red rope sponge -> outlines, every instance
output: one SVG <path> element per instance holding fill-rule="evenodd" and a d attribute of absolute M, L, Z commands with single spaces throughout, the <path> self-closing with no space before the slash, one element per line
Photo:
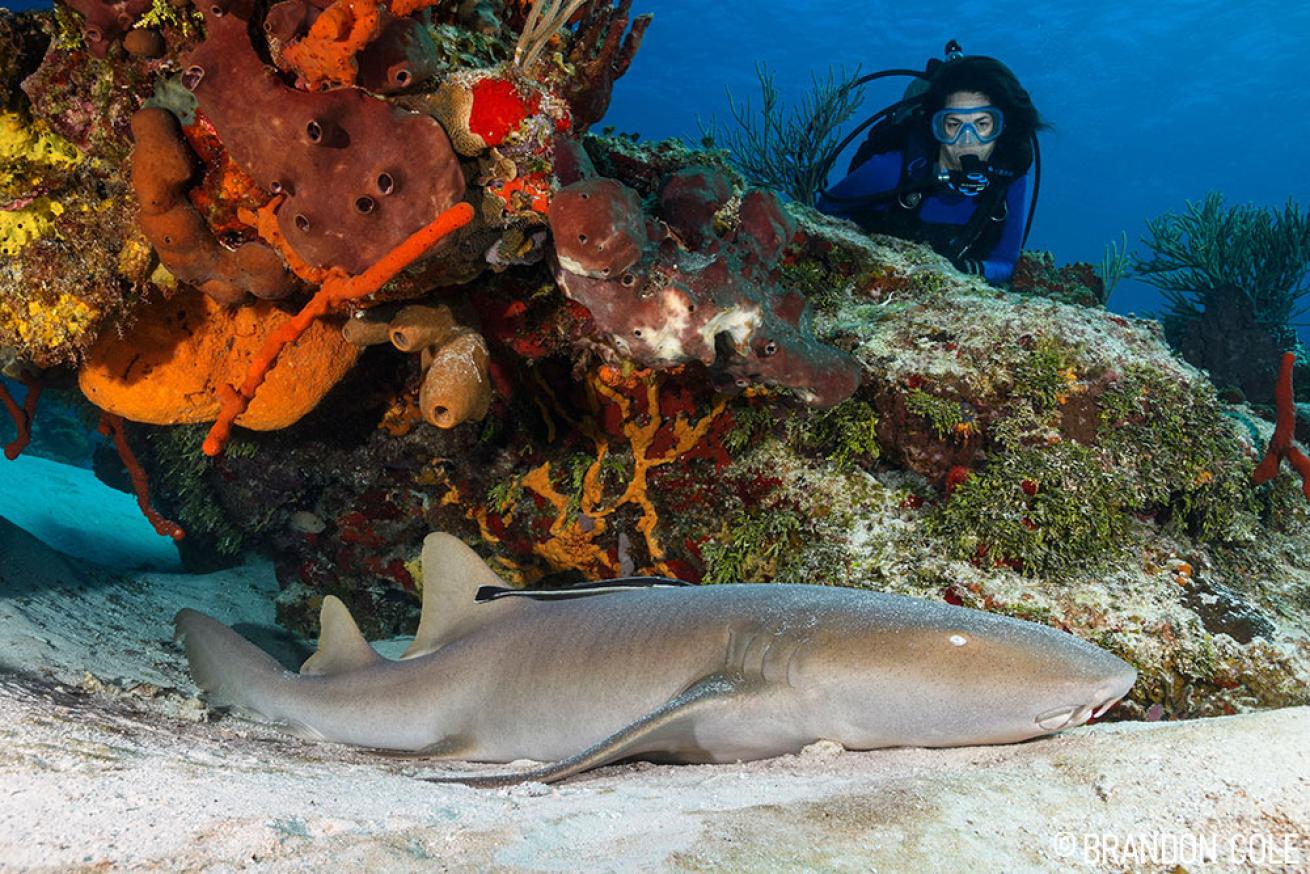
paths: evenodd
<path fill-rule="evenodd" d="M 98 428 L 101 434 L 112 437 L 118 452 L 131 478 L 139 507 L 155 529 L 161 535 L 170 537 L 175 541 L 183 539 L 185 535 L 184 529 L 176 523 L 162 517 L 150 504 L 147 475 L 128 444 L 124 433 L 122 417 L 102 411 Z"/>
<path fill-rule="evenodd" d="M 25 373 L 21 380 L 28 390 L 22 407 L 20 407 L 0 382 L 0 402 L 4 405 L 15 424 L 17 437 L 4 448 L 4 455 L 9 460 L 15 460 L 29 444 L 31 437 L 31 425 L 35 415 L 38 399 L 44 384 Z"/>
<path fill-rule="evenodd" d="M 1279 376 L 1275 389 L 1275 399 L 1277 412 L 1276 427 L 1264 457 L 1253 473 L 1252 480 L 1257 485 L 1269 481 L 1277 475 L 1282 459 L 1286 458 L 1290 465 L 1301 477 L 1303 494 L 1310 500 L 1310 460 L 1292 444 L 1295 428 L 1296 410 L 1293 389 L 1293 371 L 1296 355 L 1292 352 L 1286 352 L 1282 357 Z"/>

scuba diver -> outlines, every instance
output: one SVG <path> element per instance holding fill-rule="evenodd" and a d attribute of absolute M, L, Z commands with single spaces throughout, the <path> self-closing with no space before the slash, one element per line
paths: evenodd
<path fill-rule="evenodd" d="M 830 154 L 829 163 L 866 127 L 873 127 L 852 160 L 846 177 L 819 195 L 817 206 L 821 212 L 855 221 L 864 230 L 928 244 L 965 273 L 983 276 L 991 284 L 1009 281 L 1031 225 L 1032 213 L 1026 202 L 1029 176 L 1034 176 L 1032 195 L 1034 209 L 1041 172 L 1035 132 L 1046 128 L 1028 93 L 1007 66 L 991 57 L 964 55 L 954 40 L 946 46 L 946 60 L 930 59 L 925 72 L 892 69 L 860 78 L 851 87 L 889 75 L 916 76 L 904 99 L 874 115 Z"/>

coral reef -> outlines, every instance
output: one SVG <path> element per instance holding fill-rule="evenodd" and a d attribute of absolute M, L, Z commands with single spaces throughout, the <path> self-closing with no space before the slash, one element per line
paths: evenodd
<path fill-rule="evenodd" d="M 1018 293 L 1043 296 L 1065 303 L 1087 306 L 1105 306 L 1112 288 L 1098 273 L 1094 266 L 1085 262 L 1056 266 L 1054 253 L 1039 251 L 1023 251 L 1020 256 L 1009 284 L 1010 289 Z"/>

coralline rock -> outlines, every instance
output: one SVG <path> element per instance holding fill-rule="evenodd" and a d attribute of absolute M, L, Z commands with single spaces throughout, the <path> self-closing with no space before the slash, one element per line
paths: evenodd
<path fill-rule="evenodd" d="M 555 243 L 556 280 L 567 295 L 587 307 L 618 358 L 629 359 L 644 367 L 663 369 L 694 361 L 714 368 L 721 384 L 744 388 L 755 382 L 793 388 L 810 404 L 827 408 L 849 397 L 860 384 L 860 369 L 849 356 L 816 340 L 810 328 L 805 296 L 780 287 L 773 268 L 794 231 L 794 225 L 772 193 L 757 190 L 746 193 L 732 217 L 736 229 L 721 239 L 714 234 L 712 216 L 723 208 L 716 197 L 730 187 L 719 177 L 705 190 L 704 203 L 690 204 L 696 189 L 683 178 L 666 187 L 667 200 L 660 205 L 682 233 L 670 234 L 668 225 L 645 217 L 638 194 L 615 179 L 584 179 L 561 189 L 551 203 L 550 224 Z M 715 177 L 713 170 L 694 168 L 688 174 Z M 679 242 L 680 235 L 702 244 L 692 249 Z"/>
<path fill-rule="evenodd" d="M 151 94 L 153 87 L 142 62 L 96 57 L 86 52 L 61 47 L 58 40 L 52 40 L 37 70 L 22 81 L 21 88 L 30 101 L 32 114 L 85 152 L 100 158 L 109 168 L 127 156 L 131 148 L 130 121 L 133 114 Z"/>
<path fill-rule="evenodd" d="M 133 115 L 132 127 L 136 145 L 132 164 L 133 183 L 140 205 L 138 223 L 155 248 L 164 266 L 179 280 L 195 286 L 221 304 L 240 304 L 249 292 L 263 299 L 279 299 L 293 292 L 297 286 L 277 252 L 261 242 L 248 242 L 233 251 L 220 245 L 186 195 L 193 172 L 192 158 L 174 116 L 165 109 L 145 108 Z"/>
<path fill-rule="evenodd" d="M 95 160 L 24 110 L 0 112 L 0 350 L 11 349 L 20 362 L 43 368 L 76 361 L 96 336 L 104 321 L 124 311 L 128 289 L 144 279 L 150 247 L 133 241 L 136 231 L 129 211 L 117 208 L 132 196 L 129 187 L 106 162 Z"/>
<path fill-rule="evenodd" d="M 287 195 L 276 218 L 287 243 L 305 261 L 317 267 L 337 266 L 349 273 L 359 273 L 464 196 L 464 176 L 444 131 L 432 117 L 400 110 L 356 87 L 309 94 L 284 86 L 254 52 L 242 21 L 234 15 L 219 17 L 209 13 L 206 40 L 183 59 L 184 78 L 235 160 L 266 190 Z"/>
<path fill-rule="evenodd" d="M 49 43 L 49 36 L 43 32 L 40 17 L 31 13 L 16 14 L 0 8 L 0 107 L 14 109 L 23 97 L 19 86 L 23 79 L 37 69 Z"/>
<path fill-rule="evenodd" d="M 185 291 L 166 301 L 143 308 L 141 318 L 122 338 L 111 332 L 103 333 L 90 350 L 77 378 L 82 392 L 97 407 L 132 421 L 160 425 L 190 424 L 214 421 L 220 412 L 217 386 L 239 382 L 266 339 L 292 317 L 272 304 L 264 301 L 229 311 L 205 295 Z M 285 349 L 261 389 L 237 423 L 253 430 L 277 430 L 290 426 L 315 407 L 325 394 L 353 367 L 360 350 L 342 337 L 339 327 L 320 321 L 311 326 L 297 343 Z"/>
<path fill-rule="evenodd" d="M 1054 254 L 1048 251 L 1023 251 L 1017 263 L 1010 284 L 1011 290 L 1019 293 L 1048 297 L 1061 302 L 1095 307 L 1103 305 L 1106 297 L 1104 280 L 1098 275 L 1095 266 L 1086 262 L 1081 262 L 1057 266 Z"/>
<path fill-rule="evenodd" d="M 20 114 L 0 111 L 0 202 L 0 255 L 13 256 L 31 242 L 51 232 L 56 221 L 66 210 L 57 197 L 60 188 L 66 187 L 66 179 L 84 160 L 82 153 L 43 125 Z"/>

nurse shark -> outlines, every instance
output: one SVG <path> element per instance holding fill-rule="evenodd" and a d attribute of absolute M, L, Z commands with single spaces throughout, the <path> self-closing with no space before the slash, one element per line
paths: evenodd
<path fill-rule="evenodd" d="M 690 585 L 654 578 L 615 580 L 557 592 L 510 589 L 476 553 L 452 535 L 432 533 L 423 547 L 423 607 L 415 641 L 399 660 L 384 659 L 364 639 L 343 603 L 331 595 L 324 600 L 319 650 L 295 674 L 217 620 L 187 608 L 175 621 L 195 680 L 211 704 L 271 721 L 302 737 L 446 759 L 498 763 L 527 759 L 550 763 L 526 771 L 432 778 L 483 786 L 562 779 L 590 768 L 634 757 L 671 762 L 730 763 L 793 753 L 818 740 L 832 740 L 853 751 L 896 746 L 940 747 L 1011 743 L 1081 725 L 1112 707 L 1133 685 L 1137 672 L 1124 661 L 1078 638 L 1038 624 L 932 601 L 863 590 L 799 584 Z"/>

